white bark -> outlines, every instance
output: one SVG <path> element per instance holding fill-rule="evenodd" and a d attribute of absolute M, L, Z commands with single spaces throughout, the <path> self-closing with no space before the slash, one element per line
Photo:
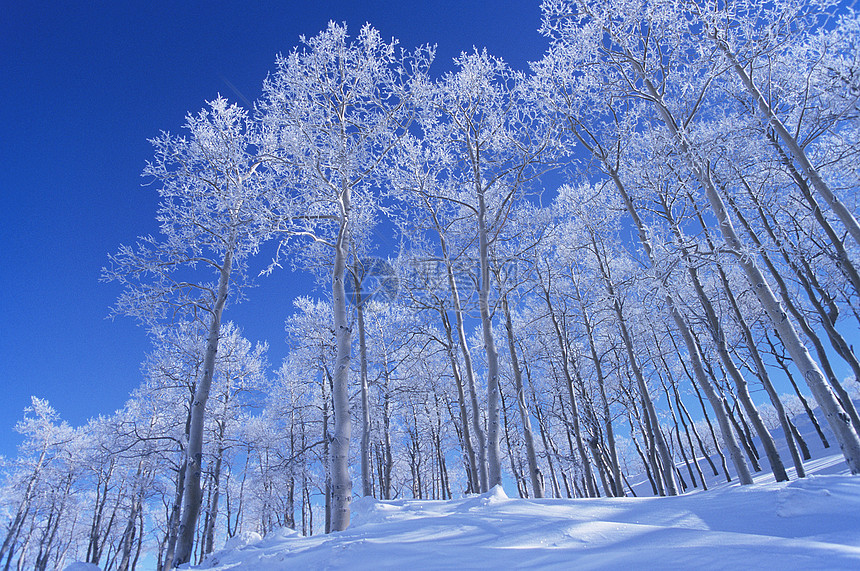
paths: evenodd
<path fill-rule="evenodd" d="M 523 435 L 526 451 L 530 477 L 535 498 L 543 498 L 545 494 L 544 483 L 538 466 L 529 411 L 526 404 L 521 370 L 517 354 L 512 320 L 507 300 L 507 295 L 502 296 L 502 305 L 505 316 L 505 323 L 508 343 L 515 384 L 517 404 L 523 429 Z"/>
<path fill-rule="evenodd" d="M 639 392 L 647 414 L 652 434 L 648 436 L 654 439 L 660 459 L 662 471 L 661 476 L 665 485 L 666 494 L 671 496 L 678 495 L 677 485 L 675 481 L 674 471 L 675 465 L 660 427 L 653 401 L 636 356 L 632 338 L 629 332 L 619 299 L 616 293 L 597 242 L 596 236 L 591 232 L 593 252 L 597 260 L 607 293 L 612 303 L 618 322 L 630 366 L 633 370 Z"/>
<path fill-rule="evenodd" d="M 686 139 L 677 126 L 654 85 L 638 69 L 660 117 L 676 141 L 689 167 L 702 186 L 726 243 L 734 252 L 758 299 L 813 394 L 833 430 L 850 470 L 854 474 L 860 473 L 860 439 L 839 405 L 816 362 L 812 358 L 796 331 L 793 324 L 784 311 L 754 259 L 747 254 L 735 231 L 722 198 L 713 183 L 707 166 L 693 154 Z"/>
<path fill-rule="evenodd" d="M 362 487 L 363 496 L 373 496 L 370 451 L 370 437 L 371 425 L 369 405 L 366 336 L 364 316 L 364 301 L 361 297 L 361 291 L 360 268 L 355 265 L 353 277 L 355 288 L 357 321 L 359 336 L 359 345 L 361 396 L 362 427 L 360 453 L 361 457 Z"/>
<path fill-rule="evenodd" d="M 777 116 L 750 76 L 738 60 L 725 41 L 720 39 L 714 31 L 710 36 L 727 59 L 751 96 L 762 114 L 767 120 L 816 190 L 835 213 L 856 242 L 860 246 L 860 225 L 852 213 L 831 190 L 829 186 L 822 178 L 796 139 Z"/>
<path fill-rule="evenodd" d="M 695 379 L 704 392 L 717 418 L 724 447 L 728 450 L 739 479 L 741 485 L 749 485 L 753 483 L 752 477 L 725 412 L 720 398 L 707 375 L 701 361 L 701 355 L 690 331 L 689 326 L 677 307 L 674 299 L 668 291 L 665 300 L 673 320 L 683 339 L 694 374 Z M 653 251 L 643 223 L 637 211 L 618 174 L 605 158 L 600 157 L 610 174 L 630 216 L 634 221 L 639 239 L 652 265 L 654 261 Z"/>
<path fill-rule="evenodd" d="M 469 422 L 462 376 L 454 348 L 454 343 L 451 331 L 451 325 L 443 306 L 439 309 L 447 339 L 446 349 L 457 389 L 459 414 L 463 432 L 462 441 L 469 472 L 468 477 L 470 481 L 468 490 L 475 494 L 480 488 L 478 470 Z"/>
<path fill-rule="evenodd" d="M 575 435 L 576 445 L 582 464 L 587 489 L 589 497 L 596 497 L 597 493 L 593 485 L 594 480 L 591 465 L 583 443 L 579 419 L 579 413 L 577 401 L 573 386 L 574 380 L 571 374 L 568 350 L 566 337 L 562 330 L 554 311 L 549 289 L 549 283 L 541 283 L 543 295 L 556 336 L 564 375 L 564 379 L 571 409 L 572 417 L 572 425 Z"/>
<path fill-rule="evenodd" d="M 351 330 L 348 322 L 345 283 L 349 226 L 350 201 L 349 188 L 343 188 L 341 195 L 341 210 L 342 214 L 340 229 L 335 248 L 334 263 L 332 273 L 332 303 L 336 342 L 336 357 L 333 377 L 332 396 L 335 419 L 331 440 L 330 454 L 332 503 L 331 512 L 331 531 L 343 531 L 348 528 L 350 520 L 350 509 L 352 498 L 352 483 L 349 473 L 349 448 L 351 436 L 351 420 L 348 388 L 351 354 Z"/>
<path fill-rule="evenodd" d="M 664 213 L 678 242 L 679 249 L 689 276 L 701 305 L 705 312 L 707 327 L 723 366 L 734 383 L 737 390 L 737 395 L 757 433 L 764 449 L 776 481 L 788 481 L 788 476 L 773 440 L 752 400 L 746 380 L 738 369 L 728 352 L 726 344 L 726 337 L 720 319 L 715 310 L 702 285 L 696 268 L 687 249 L 683 244 L 685 238 L 672 214 L 671 209 L 667 203 L 665 197 L 661 196 L 661 200 Z"/>
<path fill-rule="evenodd" d="M 218 348 L 222 314 L 226 304 L 232 264 L 233 250 L 228 250 L 221 266 L 215 304 L 213 308 L 209 329 L 201 379 L 195 390 L 191 407 L 186 460 L 183 505 L 174 560 L 175 564 L 182 564 L 190 561 L 202 499 L 201 481 L 203 452 L 203 433 L 205 417 L 205 408 L 211 388 Z"/>
<path fill-rule="evenodd" d="M 482 324 L 482 332 L 487 361 L 488 426 L 487 431 L 487 439 L 488 489 L 501 484 L 501 462 L 500 439 L 501 435 L 498 354 L 495 344 L 489 303 L 490 285 L 489 238 L 486 223 L 486 209 L 481 179 L 476 176 L 476 183 L 478 198 L 478 228 L 480 268 L 479 310 Z M 477 163 L 477 154 L 474 161 Z"/>
<path fill-rule="evenodd" d="M 481 493 L 488 491 L 487 452 L 487 443 L 482 425 L 481 412 L 477 394 L 473 364 L 466 336 L 463 315 L 459 294 L 450 261 L 446 259 L 446 267 L 449 286 L 451 291 L 455 314 L 455 320 L 459 343 L 464 361 L 463 369 L 466 375 L 467 386 L 469 391 L 472 411 L 472 429 L 475 435 L 476 445 L 478 456 L 478 474 Z"/>

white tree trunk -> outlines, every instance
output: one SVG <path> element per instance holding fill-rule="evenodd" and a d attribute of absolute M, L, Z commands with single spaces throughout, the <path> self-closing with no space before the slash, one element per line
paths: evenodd
<path fill-rule="evenodd" d="M 650 438 L 654 439 L 659 456 L 662 472 L 661 476 L 665 485 L 666 494 L 672 496 L 678 495 L 677 487 L 674 474 L 675 465 L 660 427 L 655 407 L 637 359 L 635 353 L 633 341 L 626 324 L 621 305 L 614 288 L 594 234 L 591 233 L 592 243 L 608 296 L 611 299 L 627 354 L 629 364 L 633 371 L 644 407 L 650 423 L 651 433 Z"/>
<path fill-rule="evenodd" d="M 732 291 L 725 273 L 718 263 L 717 268 L 731 307 L 744 338 L 751 356 L 757 373 L 775 409 L 796 470 L 797 478 L 805 478 L 805 471 L 790 426 L 790 419 L 771 381 L 768 373 L 757 347 L 755 340 L 751 331 Z"/>
<path fill-rule="evenodd" d="M 783 310 L 765 278 L 752 257 L 744 253 L 744 248 L 737 235 L 722 198 L 713 183 L 707 166 L 693 154 L 684 136 L 678 129 L 659 93 L 652 83 L 641 75 L 661 118 L 674 137 L 691 170 L 703 188 L 727 245 L 733 250 L 758 299 L 806 382 L 832 428 L 852 474 L 860 474 L 860 439 L 836 400 L 821 371 L 798 335 L 791 321 Z"/>
<path fill-rule="evenodd" d="M 782 308 L 766 280 L 752 258 L 742 253 L 742 246 L 736 234 L 721 197 L 711 182 L 706 185 L 706 193 L 727 243 L 738 255 L 738 259 L 761 304 L 812 392 L 832 428 L 852 474 L 860 474 L 860 439 L 839 405 L 817 364 L 812 358 L 796 331 L 793 324 Z"/>
<path fill-rule="evenodd" d="M 851 212 L 832 191 L 809 160 L 805 152 L 778 117 L 737 58 L 725 42 L 717 37 L 716 33 L 712 33 L 711 38 L 729 61 L 740 79 L 762 113 L 796 161 L 815 189 L 823 198 L 840 220 L 856 242 L 860 245 L 860 224 Z"/>
<path fill-rule="evenodd" d="M 535 450 L 534 441 L 529 411 L 526 404 L 521 370 L 517 354 L 512 321 L 507 300 L 507 295 L 503 295 L 502 304 L 505 315 L 505 322 L 512 369 L 517 393 L 516 398 L 523 428 L 523 434 L 532 486 L 535 498 L 543 498 L 545 494 L 543 478 L 538 466 Z"/>
<path fill-rule="evenodd" d="M 367 370 L 367 355 L 363 300 L 361 296 L 361 284 L 358 277 L 358 268 L 356 267 L 356 273 L 353 277 L 355 284 L 356 307 L 359 338 L 359 348 L 360 364 L 362 421 L 361 448 L 362 492 L 363 496 L 373 496 L 370 451 L 370 438 L 371 434 Z"/>
<path fill-rule="evenodd" d="M 700 303 L 705 312 L 705 319 L 715 347 L 727 373 L 734 383 L 737 389 L 737 395 L 757 433 L 764 449 L 776 481 L 788 481 L 788 476 L 773 439 L 762 419 L 752 400 L 746 380 L 738 369 L 728 352 L 726 344 L 726 336 L 719 318 L 701 283 L 697 269 L 689 253 L 684 245 L 684 237 L 674 218 L 665 197 L 661 196 L 661 201 L 664 213 L 678 242 L 680 252 Z"/>
<path fill-rule="evenodd" d="M 446 348 L 458 394 L 458 406 L 463 435 L 463 447 L 468 465 L 469 491 L 475 493 L 480 490 L 480 486 L 478 470 L 469 422 L 461 372 L 455 352 L 450 322 L 443 306 L 439 306 L 439 310 L 446 336 L 447 343 Z"/>
<path fill-rule="evenodd" d="M 725 413 L 720 399 L 704 370 L 701 360 L 701 356 L 691 334 L 688 324 L 677 308 L 674 299 L 667 291 L 665 299 L 673 320 L 684 341 L 696 381 L 705 393 L 708 400 L 717 418 L 723 444 L 728 450 L 739 479 L 741 485 L 751 485 L 753 481 L 747 465 Z M 643 223 L 617 172 L 605 158 L 600 157 L 611 176 L 628 212 L 633 220 L 636 227 L 639 239 L 652 265 L 654 261 L 653 251 Z"/>
<path fill-rule="evenodd" d="M 590 350 L 594 364 L 604 416 L 604 423 L 610 457 L 612 476 L 614 485 L 613 494 L 616 498 L 625 496 L 618 458 L 611 413 L 605 390 L 605 379 L 600 358 L 597 352 L 592 326 L 585 306 L 577 288 L 577 295 L 589 344 Z"/>
<path fill-rule="evenodd" d="M 345 285 L 349 223 L 349 201 L 348 190 L 344 190 L 342 197 L 343 216 L 336 244 L 332 277 L 332 303 L 336 342 L 336 358 L 332 390 L 332 396 L 335 419 L 331 440 L 330 455 L 332 503 L 331 510 L 331 531 L 344 531 L 349 527 L 352 495 L 352 484 L 349 473 L 349 450 L 351 435 L 351 420 L 348 389 L 351 353 L 351 332 L 348 321 Z"/>
<path fill-rule="evenodd" d="M 449 285 L 452 296 L 452 302 L 455 314 L 458 339 L 464 361 L 463 369 L 466 375 L 467 386 L 469 391 L 472 411 L 472 429 L 474 433 L 478 456 L 478 474 L 481 492 L 488 492 L 487 457 L 486 443 L 482 422 L 475 381 L 475 376 L 470 352 L 466 337 L 461 304 L 458 290 L 450 262 L 446 256 L 445 260 Z"/>
<path fill-rule="evenodd" d="M 487 361 L 487 402 L 488 410 L 487 445 L 488 489 L 501 484 L 501 455 L 500 446 L 501 430 L 498 358 L 498 353 L 495 345 L 489 304 L 490 286 L 489 248 L 488 231 L 486 227 L 486 210 L 483 191 L 478 190 L 478 228 L 480 267 L 479 309 L 482 325 L 482 331 Z"/>
<path fill-rule="evenodd" d="M 549 283 L 541 284 L 550 319 L 555 329 L 562 364 L 562 368 L 572 414 L 572 424 L 575 435 L 576 445 L 582 464 L 586 486 L 589 497 L 598 497 L 593 484 L 594 480 L 591 465 L 583 443 L 579 419 L 578 406 L 573 386 L 574 380 L 570 372 L 570 365 L 566 339 L 554 311 L 549 290 Z"/>
<path fill-rule="evenodd" d="M 186 472 L 183 499 L 183 506 L 174 561 L 177 565 L 190 562 L 202 498 L 201 482 L 203 449 L 203 435 L 205 416 L 205 408 L 209 395 L 214 372 L 219 342 L 221 318 L 227 299 L 229 282 L 232 266 L 232 251 L 228 249 L 221 267 L 215 302 L 212 313 L 203 365 L 202 378 L 196 387 L 191 405 L 190 422 L 186 452 Z"/>

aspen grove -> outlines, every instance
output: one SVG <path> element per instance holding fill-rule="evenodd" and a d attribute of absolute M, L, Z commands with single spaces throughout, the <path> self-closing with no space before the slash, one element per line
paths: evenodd
<path fill-rule="evenodd" d="M 461 53 L 450 72 L 435 74 L 433 46 L 401 47 L 368 24 L 356 31 L 336 22 L 277 59 L 258 100 L 246 109 L 219 96 L 188 118 L 180 134 L 161 133 L 143 175 L 159 195 L 158 234 L 119 248 L 103 269 L 103 278 L 125 288 L 112 313 L 137 318 L 153 340 L 138 386 L 122 409 L 74 427 L 61 420 L 50 403 L 35 397 L 14 429 L 22 436 L 18 455 L 0 463 L 0 568 L 55 569 L 76 560 L 108 570 L 133 570 L 148 556 L 161 571 L 199 562 L 232 538 L 290 528 L 308 536 L 349 529 L 352 498 L 451 500 L 502 486 L 524 498 L 675 496 L 720 482 L 752 486 L 755 473 L 771 473 L 777 482 L 804 477 L 812 447 L 839 451 L 850 474 L 860 474 L 860 360 L 854 351 L 860 316 L 860 16 L 827 0 L 544 0 L 540 7 L 546 55 L 521 71 L 481 49 Z M 283 272 L 317 279 L 313 296 L 272 298 L 270 311 L 284 315 L 288 355 L 280 364 L 268 362 L 269 340 L 247 340 L 230 307 L 255 294 L 252 284 Z"/>

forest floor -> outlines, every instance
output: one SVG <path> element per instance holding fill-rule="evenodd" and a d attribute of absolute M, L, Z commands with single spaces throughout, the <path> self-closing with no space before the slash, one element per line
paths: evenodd
<path fill-rule="evenodd" d="M 209 556 L 200 568 L 221 570 L 346 569 L 543 569 L 771 569 L 781 571 L 796 569 L 860 569 L 860 476 L 849 476 L 841 455 L 831 454 L 806 463 L 809 477 L 788 482 L 774 483 L 772 475 L 759 472 L 752 487 L 724 483 L 675 497 L 644 497 L 577 499 L 509 499 L 500 486 L 486 494 L 448 501 L 408 500 L 380 501 L 364 497 L 353 502 L 352 523 L 348 531 L 305 538 L 290 529 L 261 538 L 255 534 L 234 538 L 226 549 Z"/>

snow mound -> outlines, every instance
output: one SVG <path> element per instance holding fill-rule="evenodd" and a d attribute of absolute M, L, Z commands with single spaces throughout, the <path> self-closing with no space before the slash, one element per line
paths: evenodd
<path fill-rule="evenodd" d="M 97 565 L 92 563 L 78 562 L 74 562 L 65 567 L 63 571 L 101 571 L 101 568 Z"/>
<path fill-rule="evenodd" d="M 351 507 L 350 526 L 354 528 L 360 526 L 384 521 L 384 509 L 382 509 L 380 502 L 372 497 L 367 496 L 353 500 Z"/>
<path fill-rule="evenodd" d="M 263 538 L 259 533 L 252 531 L 244 531 L 227 540 L 223 550 L 236 550 L 241 549 L 253 544 L 259 543 Z"/>
<path fill-rule="evenodd" d="M 509 500 L 501 485 L 496 485 L 488 492 L 475 496 L 471 496 L 461 503 L 461 510 L 468 512 L 480 511 L 490 506 L 498 505 Z"/>
<path fill-rule="evenodd" d="M 505 493 L 501 485 L 495 485 L 488 493 L 481 495 L 488 500 L 488 505 L 497 504 L 504 501 L 509 499 Z"/>
<path fill-rule="evenodd" d="M 777 514 L 782 517 L 816 516 L 826 514 L 839 514 L 849 510 L 860 513 L 860 478 L 846 478 L 838 476 L 810 476 L 806 478 L 793 481 L 779 492 Z"/>

